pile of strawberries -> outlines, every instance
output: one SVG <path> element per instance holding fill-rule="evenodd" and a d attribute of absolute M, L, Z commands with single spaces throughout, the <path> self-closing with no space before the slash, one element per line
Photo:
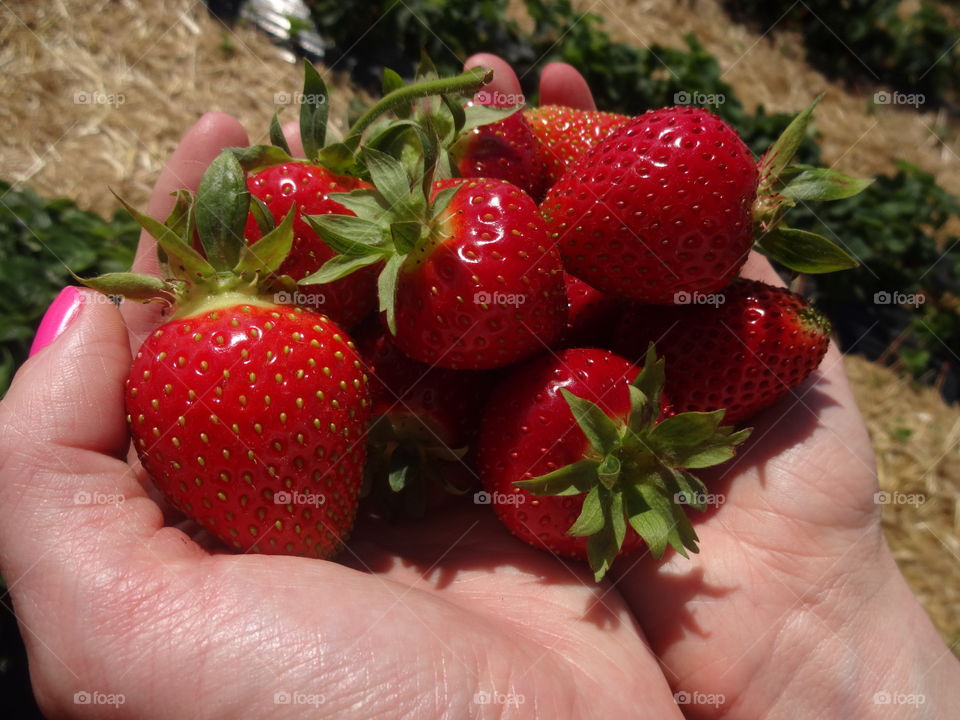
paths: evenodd
<path fill-rule="evenodd" d="M 434 486 L 489 505 L 518 538 L 553 553 L 588 560 L 598 580 L 618 556 L 646 544 L 654 555 L 698 549 L 685 508 L 704 509 L 707 489 L 690 471 L 726 462 L 751 432 L 743 424 L 809 377 L 828 349 L 829 324 L 814 308 L 788 290 L 737 277 L 754 243 L 791 269 L 815 273 L 852 266 L 850 257 L 824 239 L 784 227 L 783 211 L 798 200 L 846 198 L 866 184 L 827 170 L 789 166 L 813 110 L 804 111 L 758 164 L 734 131 L 710 112 L 690 107 L 663 108 L 632 117 L 558 107 L 490 109 L 466 100 L 493 76 L 483 68 L 440 79 L 427 64 L 411 86 L 387 70 L 383 96 L 338 141 L 326 143 L 328 94 L 317 72 L 307 64 L 300 121 L 306 159 L 294 159 L 274 117 L 270 145 L 225 150 L 208 169 L 195 195 L 183 190 L 165 223 L 131 210 L 156 241 L 164 277 L 117 273 L 85 281 L 100 291 L 168 305 L 170 317 L 141 345 L 125 385 L 128 420 L 134 446 L 156 486 L 184 513 L 235 550 L 329 558 L 344 544 L 359 510 L 387 517 L 402 512 L 429 520 Z"/>

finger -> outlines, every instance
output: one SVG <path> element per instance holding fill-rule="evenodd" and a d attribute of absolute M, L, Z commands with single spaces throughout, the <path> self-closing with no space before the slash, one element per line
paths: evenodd
<path fill-rule="evenodd" d="M 300 134 L 299 121 L 291 121 L 283 124 L 282 129 L 284 135 L 290 149 L 291 155 L 295 158 L 303 158 L 307 156 L 303 147 Z"/>
<path fill-rule="evenodd" d="M 560 62 L 553 62 L 545 66 L 540 76 L 540 105 L 562 105 L 581 110 L 597 110 L 596 104 L 586 80 L 578 70 L 569 64 Z"/>
<path fill-rule="evenodd" d="M 134 472 L 121 458 L 129 442 L 124 413 L 123 383 L 132 361 L 125 326 L 115 306 L 91 290 L 77 290 L 78 312 L 63 334 L 23 364 L 0 407 L 0 556 L 6 578 L 16 578 L 45 556 L 70 564 L 73 554 L 90 551 L 99 546 L 124 543 L 158 529 L 162 523 L 158 507 L 147 499 Z"/>
<path fill-rule="evenodd" d="M 493 79 L 479 91 L 475 97 L 476 101 L 484 105 L 510 107 L 517 104 L 515 101 L 518 96 L 522 96 L 522 89 L 518 78 L 512 67 L 505 61 L 496 55 L 488 53 L 478 53 L 467 59 L 464 64 L 465 70 L 480 66 L 488 67 L 494 71 Z M 503 96 L 502 100 L 498 100 L 499 96 Z"/>
<path fill-rule="evenodd" d="M 147 212 L 151 217 L 162 221 L 172 209 L 175 200 L 171 193 L 180 188 L 196 190 L 204 172 L 211 162 L 225 147 L 246 146 L 249 138 L 237 119 L 224 113 L 212 112 L 202 116 L 186 134 L 174 151 L 156 183 L 147 206 Z M 124 303 L 123 315 L 129 330 L 131 348 L 138 347 L 147 334 L 158 324 L 160 317 L 158 306 Z M 159 269 L 154 238 L 142 231 L 133 267 L 134 272 L 158 274 Z"/>
<path fill-rule="evenodd" d="M 740 274 L 744 278 L 761 281 L 779 287 L 785 287 L 786 284 L 772 266 L 769 260 L 761 254 L 753 250 L 751 250 Z"/>

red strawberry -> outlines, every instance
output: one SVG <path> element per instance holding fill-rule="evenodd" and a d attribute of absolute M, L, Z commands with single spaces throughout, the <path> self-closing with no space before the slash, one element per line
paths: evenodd
<path fill-rule="evenodd" d="M 496 179 L 447 179 L 433 183 L 431 203 L 427 202 L 420 182 L 409 183 L 409 173 L 393 158 L 369 149 L 367 155 L 380 198 L 371 210 L 363 209 L 368 197 L 357 198 L 360 218 L 315 217 L 313 224 L 342 254 L 330 261 L 311 281 L 336 279 L 358 267 L 382 261 L 386 263 L 378 281 L 384 320 L 395 336 L 395 343 L 407 356 L 424 363 L 455 369 L 485 369 L 505 366 L 547 348 L 558 340 L 565 325 L 566 299 L 560 256 L 548 245 L 541 218 L 533 201 L 515 185 Z"/>
<path fill-rule="evenodd" d="M 725 286 L 737 275 L 753 242 L 752 206 L 757 193 L 758 175 L 754 159 L 735 131 L 710 112 L 686 107 L 650 111 L 631 120 L 580 157 L 548 194 L 541 207 L 550 233 L 560 250 L 566 269 L 600 290 L 649 303 L 673 304 L 675 294 L 682 291 L 710 293 Z"/>
<path fill-rule="evenodd" d="M 568 349 L 557 355 L 545 355 L 515 370 L 496 391 L 486 411 L 478 445 L 478 466 L 492 505 L 508 529 L 524 541 L 557 554 L 588 560 L 599 580 L 617 557 L 640 547 L 642 537 L 658 558 L 669 544 L 683 554 L 697 548 L 695 534 L 679 504 L 703 508 L 704 486 L 681 467 L 706 467 L 733 455 L 733 447 L 746 439 L 746 431 L 736 434 L 719 424 L 723 414 L 676 416 L 657 424 L 661 411 L 660 388 L 663 376 L 663 361 L 657 361 L 651 349 L 642 372 L 622 357 L 597 349 Z"/>
<path fill-rule="evenodd" d="M 568 301 L 567 327 L 560 342 L 561 347 L 608 347 L 615 326 L 618 319 L 621 300 L 601 292 L 573 275 L 565 272 L 564 277 Z"/>
<path fill-rule="evenodd" d="M 713 298 L 714 304 L 694 304 L 669 308 L 636 306 L 623 313 L 616 335 L 615 347 L 627 357 L 640 357 L 649 342 L 655 342 L 657 349 L 666 359 L 670 372 L 666 387 L 676 411 L 710 411 L 726 407 L 725 422 L 738 424 L 772 404 L 802 382 L 818 367 L 829 345 L 830 323 L 801 297 L 785 289 L 750 280 L 739 279 Z"/>
<path fill-rule="evenodd" d="M 537 202 L 541 201 L 546 188 L 544 182 L 544 158 L 539 143 L 523 113 L 519 111 L 502 120 L 471 129 L 452 149 L 452 157 L 461 176 L 471 178 L 492 178 L 505 180 L 522 189 Z"/>
<path fill-rule="evenodd" d="M 293 249 L 278 272 L 299 280 L 315 272 L 335 254 L 303 219 L 303 215 L 339 214 L 353 216 L 353 212 L 330 198 L 328 194 L 372 187 L 367 183 L 351 176 L 338 175 L 322 167 L 304 162 L 289 162 L 265 168 L 249 177 L 247 182 L 250 193 L 263 201 L 277 224 L 295 205 L 297 210 L 294 226 Z M 327 284 L 301 286 L 297 294 L 308 302 L 299 303 L 323 312 L 345 327 L 351 327 L 375 308 L 377 268 L 369 267 L 348 278 Z M 252 213 L 246 224 L 245 236 L 251 244 L 262 237 L 262 233 Z"/>
<path fill-rule="evenodd" d="M 156 239 L 166 278 L 115 272 L 86 282 L 97 290 L 139 300 L 159 300 L 176 305 L 173 317 L 149 336 L 137 354 L 126 383 L 126 403 L 132 438 L 145 470 L 173 503 L 227 544 L 242 550 L 327 557 L 335 552 L 351 530 L 356 512 L 365 458 L 365 433 L 370 407 L 365 368 L 348 336 L 326 316 L 301 308 L 273 304 L 274 279 L 293 243 L 293 211 L 257 243 L 248 247 L 242 235 L 249 204 L 244 174 L 235 156 L 227 149 L 207 169 L 192 206 L 187 192 L 178 194 L 178 204 L 165 225 L 128 208 Z M 198 234 L 205 257 L 189 243 Z"/>
<path fill-rule="evenodd" d="M 523 114 L 540 144 L 544 168 L 545 181 L 547 189 L 557 182 L 569 166 L 584 153 L 630 120 L 628 116 L 607 112 L 580 110 L 558 105 L 548 105 L 525 110 Z"/>

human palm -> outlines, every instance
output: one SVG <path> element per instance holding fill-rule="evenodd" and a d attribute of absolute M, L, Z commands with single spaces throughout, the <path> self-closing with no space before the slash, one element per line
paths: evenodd
<path fill-rule="evenodd" d="M 287 557 L 209 553 L 202 536 L 178 527 L 125 456 L 129 445 L 123 419 L 122 382 L 130 363 L 130 349 L 157 320 L 149 308 L 128 308 L 122 318 L 112 306 L 89 302 L 55 347 L 26 363 L 0 409 L 0 557 L 27 643 L 37 695 L 51 716 L 100 717 L 102 708 L 74 703 L 74 692 L 123 693 L 124 701 L 109 717 L 302 717 L 315 708 L 320 716 L 628 718 L 702 717 L 788 717 L 787 702 L 813 706 L 823 690 L 822 653 L 845 660 L 838 642 L 849 587 L 874 592 L 860 568 L 891 562 L 879 531 L 870 446 L 835 349 L 811 382 L 756 420 L 756 435 L 735 460 L 706 477 L 711 491 L 727 498 L 696 525 L 704 550 L 690 560 L 672 555 L 659 565 L 643 553 L 620 560 L 603 584 L 595 584 L 585 566 L 556 558 L 513 538 L 487 508 L 455 501 L 423 525 L 362 520 L 338 563 Z M 222 147 L 247 143 L 242 129 L 226 115 L 208 115 L 187 135 L 159 182 L 150 206 L 153 216 L 164 216 L 175 187 L 195 187 L 204 168 Z M 542 101 L 592 105 L 585 83 L 569 67 L 551 66 L 542 80 Z M 500 91 L 519 92 L 515 77 L 500 60 L 487 56 L 475 59 L 494 66 Z M 122 504 L 77 506 L 77 491 L 125 496 Z M 765 262 L 753 257 L 747 273 L 770 281 L 774 276 Z M 149 271 L 152 248 L 144 237 L 137 264 Z"/>

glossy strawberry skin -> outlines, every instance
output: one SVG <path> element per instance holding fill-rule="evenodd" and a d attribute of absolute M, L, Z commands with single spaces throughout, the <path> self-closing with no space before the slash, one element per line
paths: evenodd
<path fill-rule="evenodd" d="M 132 437 L 144 468 L 172 503 L 233 549 L 329 558 L 352 529 L 362 480 L 369 401 L 364 367 L 348 336 L 325 316 L 299 308 L 237 304 L 166 322 L 150 335 L 139 350 L 125 385 L 126 404 Z M 274 502 L 276 492 L 302 493 L 304 501 L 285 505 Z"/>
<path fill-rule="evenodd" d="M 673 304 L 678 292 L 710 294 L 735 279 L 753 242 L 752 206 L 756 195 L 758 176 L 753 156 L 734 131 L 713 114 L 692 107 L 657 109 L 636 117 L 584 154 L 548 193 L 541 207 L 551 237 L 557 244 L 567 270 L 602 291 L 646 303 Z"/>
<path fill-rule="evenodd" d="M 560 347 L 593 347 L 608 348 L 621 311 L 622 302 L 619 298 L 603 293 L 571 274 L 565 273 L 564 277 L 568 301 L 568 312 L 566 329 L 560 342 Z"/>
<path fill-rule="evenodd" d="M 326 245 L 301 216 L 306 215 L 339 214 L 354 215 L 351 211 L 328 197 L 329 193 L 344 192 L 371 187 L 368 183 L 352 177 L 337 175 L 324 168 L 301 162 L 292 162 L 267 168 L 250 176 L 247 181 L 249 192 L 265 202 L 276 223 L 280 223 L 295 202 L 298 211 L 294 222 L 294 240 L 291 252 L 277 272 L 299 280 L 316 271 L 336 253 Z M 308 285 L 300 287 L 300 294 L 305 300 L 302 304 L 326 315 L 345 328 L 351 327 L 375 308 L 377 267 L 361 270 L 346 278 L 322 285 Z M 263 236 L 252 214 L 248 218 L 245 233 L 247 241 L 251 243 Z"/>
<path fill-rule="evenodd" d="M 455 369 L 487 369 L 511 364 L 555 343 L 565 328 L 566 301 L 561 260 L 555 249 L 549 247 L 541 218 L 533 201 L 517 187 L 499 179 L 458 179 L 437 180 L 433 193 L 450 186 L 461 187 L 442 216 L 442 232 L 436 243 L 407 255 L 398 279 L 396 297 L 397 346 L 408 356 L 423 363 Z"/>
<path fill-rule="evenodd" d="M 546 188 L 550 187 L 558 181 L 569 167 L 584 153 L 630 120 L 628 116 L 608 112 L 580 110 L 558 105 L 548 105 L 525 110 L 524 116 L 540 144 Z"/>
<path fill-rule="evenodd" d="M 537 497 L 514 485 L 515 481 L 530 479 L 582 459 L 590 447 L 559 390 L 563 389 L 596 403 L 612 417 L 624 419 L 629 415 L 630 406 L 628 385 L 637 376 L 638 368 L 623 358 L 604 350 L 575 348 L 537 358 L 514 370 L 495 391 L 485 412 L 478 447 L 478 468 L 486 491 L 501 501 L 492 503 L 499 518 L 513 534 L 531 545 L 559 555 L 587 560 L 587 538 L 565 535 L 582 510 L 584 495 Z M 641 538 L 628 526 L 620 555 L 628 554 L 643 544 Z M 517 502 L 503 501 L 506 495 Z"/>
<path fill-rule="evenodd" d="M 460 142 L 455 150 L 455 157 L 460 176 L 470 178 L 492 178 L 505 180 L 522 189 L 537 202 L 541 201 L 546 188 L 544 184 L 544 159 L 539 143 L 523 113 L 519 111 L 500 121 L 475 128 Z"/>
<path fill-rule="evenodd" d="M 655 342 L 658 353 L 666 359 L 666 386 L 675 412 L 726 410 L 724 424 L 741 424 L 803 382 L 819 365 L 829 346 L 829 323 L 801 297 L 785 289 L 750 280 L 739 279 L 719 294 L 724 300 L 722 304 L 677 306 L 669 308 L 657 306 L 634 306 L 623 313 L 616 332 L 615 349 L 628 358 L 642 358 L 650 341 Z"/>

